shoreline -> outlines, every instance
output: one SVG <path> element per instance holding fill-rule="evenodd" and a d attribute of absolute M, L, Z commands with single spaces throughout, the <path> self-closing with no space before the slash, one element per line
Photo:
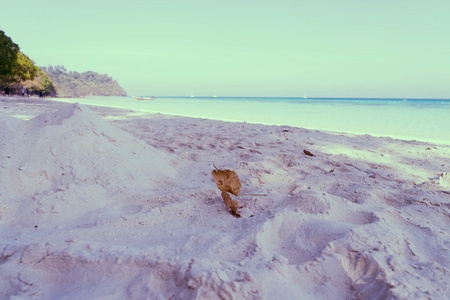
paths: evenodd
<path fill-rule="evenodd" d="M 181 101 L 167 98 L 160 102 L 152 102 L 150 106 L 143 103 L 124 102 L 118 101 L 113 104 L 107 103 L 103 104 L 99 99 L 85 99 L 78 101 L 67 99 L 67 103 L 79 102 L 88 105 L 103 105 L 109 107 L 128 109 L 150 113 L 156 113 L 195 118 L 203 118 L 237 123 L 241 122 L 255 124 L 286 126 L 344 134 L 363 135 L 367 134 L 377 137 L 387 137 L 410 141 L 414 140 L 431 143 L 450 145 L 450 134 L 443 130 L 448 122 L 444 120 L 446 116 L 440 111 L 433 113 L 426 118 L 414 110 L 409 109 L 410 117 L 400 122 L 395 121 L 403 111 L 392 111 L 377 107 L 369 108 L 360 107 L 354 114 L 343 107 L 337 106 L 325 106 L 314 104 L 306 104 L 278 103 L 274 105 L 270 103 L 239 103 L 231 100 L 226 102 L 199 102 L 191 103 L 192 99 Z M 436 124 L 442 124 L 439 128 Z M 435 118 L 430 121 L 430 117 Z M 253 113 L 245 113 L 249 111 Z"/>
<path fill-rule="evenodd" d="M 197 119 L 203 119 L 221 121 L 235 123 L 239 123 L 258 124 L 268 126 L 287 126 L 312 130 L 317 130 L 337 135 L 350 135 L 361 136 L 368 135 L 379 138 L 387 138 L 412 142 L 416 141 L 419 142 L 440 145 L 450 145 L 450 141 L 425 138 L 421 139 L 413 139 L 407 136 L 391 135 L 382 135 L 358 131 L 349 130 L 343 131 L 335 130 L 327 128 L 325 129 L 313 127 L 278 124 L 267 123 L 263 122 L 252 122 L 238 121 L 226 118 L 212 118 L 199 115 L 197 116 L 190 114 L 181 114 L 161 113 L 157 111 L 153 111 L 124 108 L 119 106 L 109 105 L 100 105 L 86 104 L 90 107 L 96 107 L 97 110 L 101 110 L 102 107 L 113 109 L 120 111 L 129 111 L 136 115 L 161 114 L 169 116 L 183 117 Z M 80 98 L 55 98 L 37 99 L 37 97 L 8 97 L 23 104 L 32 103 L 37 104 L 37 103 L 45 105 L 50 103 L 48 101 L 62 105 L 66 103 L 78 103 L 74 100 Z M 25 119 L 30 117 L 32 115 L 15 115 Z M 66 99 L 69 101 L 60 101 Z"/>
<path fill-rule="evenodd" d="M 369 136 L 355 136 L 294 127 L 230 122 L 174 116 L 105 107 L 63 103 L 45 100 L 29 103 L 1 102 L 0 195 L 0 297 L 60 298 L 75 299 L 88 295 L 117 299 L 163 298 L 168 299 L 230 298 L 263 299 L 304 297 L 309 299 L 444 298 L 450 291 L 445 279 L 450 272 L 449 235 L 447 229 L 450 225 L 450 146 Z M 241 218 L 232 216 L 211 176 L 215 166 L 236 171 L 242 184 L 241 195 L 232 198 L 239 202 Z M 39 115 L 28 122 L 11 116 L 20 116 L 24 119 Z"/>

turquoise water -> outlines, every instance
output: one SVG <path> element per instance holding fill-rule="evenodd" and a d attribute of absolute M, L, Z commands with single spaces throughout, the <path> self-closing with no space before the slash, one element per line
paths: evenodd
<path fill-rule="evenodd" d="M 284 125 L 338 132 L 384 136 L 409 140 L 417 140 L 450 144 L 450 99 L 359 99 L 337 98 L 264 98 L 188 97 L 158 97 L 152 101 L 137 101 L 130 97 L 88 97 L 75 99 L 58 99 L 58 101 L 77 102 L 89 105 L 95 105 L 125 108 L 140 111 L 192 117 L 213 119 L 237 122 L 245 122 L 275 125 Z"/>

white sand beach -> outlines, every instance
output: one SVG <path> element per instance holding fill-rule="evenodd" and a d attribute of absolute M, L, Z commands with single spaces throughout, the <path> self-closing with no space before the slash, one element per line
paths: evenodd
<path fill-rule="evenodd" d="M 229 122 L 137 112 L 128 110 L 30 99 L 18 101 L 0 99 L 0 299 L 389 299 L 449 299 L 449 286 L 450 146 L 366 135 L 339 134 L 295 127 Z M 236 171 L 242 184 L 240 195 L 232 198 L 240 202 L 240 218 L 230 214 L 211 175 L 214 167 Z"/>

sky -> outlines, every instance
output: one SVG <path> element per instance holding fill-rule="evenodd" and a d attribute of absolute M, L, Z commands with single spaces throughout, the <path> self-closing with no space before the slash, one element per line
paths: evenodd
<path fill-rule="evenodd" d="M 19 1 L 1 0 L 0 28 L 39 66 L 64 65 L 68 71 L 84 72 L 89 70 L 111 76 L 131 95 L 180 96 L 211 96 L 304 97 L 311 97 L 450 98 L 450 0 L 440 0 L 214 0 L 23 0 Z"/>

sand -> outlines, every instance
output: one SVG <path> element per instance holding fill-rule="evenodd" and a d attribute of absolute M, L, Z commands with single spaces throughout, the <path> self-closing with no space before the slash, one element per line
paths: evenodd
<path fill-rule="evenodd" d="M 128 110 L 35 100 L 16 101 L 0 99 L 0 247 L 0 299 L 445 299 L 450 293 L 448 286 L 449 266 L 450 146 L 361 135 L 340 134 L 292 127 L 237 123 L 136 112 Z M 242 182 L 241 195 L 232 198 L 241 204 L 241 218 L 232 215 L 224 203 L 211 175 L 214 167 L 235 170 Z"/>

